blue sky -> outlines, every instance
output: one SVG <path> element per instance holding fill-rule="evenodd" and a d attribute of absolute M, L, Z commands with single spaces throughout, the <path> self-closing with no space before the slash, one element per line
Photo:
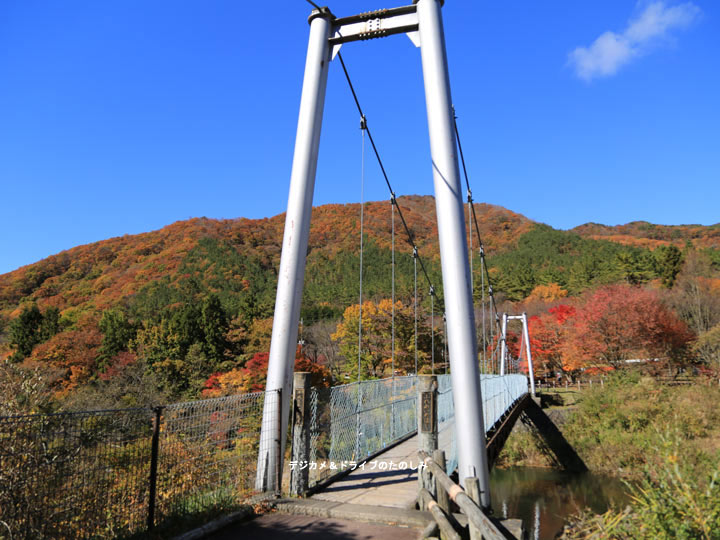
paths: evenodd
<path fill-rule="evenodd" d="M 285 209 L 308 32 L 309 5 L 301 0 L 266 3 L 160 0 L 148 1 L 4 0 L 0 8 L 0 274 L 74 246 L 119 235 L 150 231 L 193 216 L 220 218 L 272 216 Z M 590 221 L 612 224 L 643 220 L 666 224 L 719 222 L 720 218 L 720 3 L 708 0 L 685 2 L 577 0 L 499 2 L 447 0 L 443 9 L 453 96 L 476 201 L 498 204 L 562 229 Z M 347 44 L 342 51 L 397 195 L 433 192 L 419 53 L 404 35 L 385 39 Z M 337 61 L 330 72 L 314 204 L 360 200 L 360 135 L 357 114 Z M 338 0 L 328 5 L 338 17 L 399 4 L 403 2 Z M 376 166 L 368 160 L 365 200 L 389 198 Z"/>

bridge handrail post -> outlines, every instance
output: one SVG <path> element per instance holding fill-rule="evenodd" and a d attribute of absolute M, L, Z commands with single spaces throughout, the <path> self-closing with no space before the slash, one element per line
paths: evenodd
<path fill-rule="evenodd" d="M 416 379 L 417 405 L 417 422 L 418 444 L 420 450 L 430 454 L 436 450 L 438 446 L 437 400 L 438 383 L 436 375 L 418 375 Z M 418 471 L 418 481 L 420 491 L 424 488 L 430 492 L 434 491 L 432 487 L 432 477 L 425 467 L 419 466 Z"/>
<path fill-rule="evenodd" d="M 438 447 L 438 422 L 437 413 L 438 385 L 437 376 L 433 375 L 418 375 L 417 380 L 417 402 L 418 412 L 417 416 L 418 424 L 418 430 L 419 450 L 432 454 Z"/>
<path fill-rule="evenodd" d="M 292 461 L 296 464 L 291 470 L 291 482 L 290 491 L 293 496 L 303 496 L 307 493 L 309 486 L 309 466 L 305 467 L 299 465 L 304 462 L 309 464 L 310 456 L 310 412 L 309 408 L 310 396 L 310 380 L 311 374 L 307 372 L 295 372 L 293 383 L 293 417 L 292 440 Z"/>
<path fill-rule="evenodd" d="M 530 387 L 532 396 L 535 397 L 535 381 L 533 364 L 531 351 L 529 338 L 529 334 L 527 314 L 523 313 L 522 315 L 524 340 L 526 345 L 526 353 L 528 364 L 528 373 L 530 380 Z"/>

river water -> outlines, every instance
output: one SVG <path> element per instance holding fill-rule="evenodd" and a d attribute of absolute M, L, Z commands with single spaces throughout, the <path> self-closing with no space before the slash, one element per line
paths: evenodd
<path fill-rule="evenodd" d="M 590 508 L 596 513 L 602 513 L 611 507 L 623 507 L 629 502 L 620 480 L 609 477 L 590 473 L 572 474 L 550 469 L 519 467 L 504 469 L 493 469 L 490 478 L 493 509 L 496 517 L 522 518 L 529 540 L 551 540 L 562 531 L 566 518 L 585 508 Z"/>

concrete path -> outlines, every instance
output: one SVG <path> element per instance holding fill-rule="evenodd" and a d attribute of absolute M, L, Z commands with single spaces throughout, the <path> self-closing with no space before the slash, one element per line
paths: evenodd
<path fill-rule="evenodd" d="M 414 507 L 418 492 L 417 471 L 419 460 L 417 455 L 418 449 L 418 440 L 415 436 L 392 448 L 366 463 L 364 468 L 358 468 L 343 478 L 334 482 L 312 497 L 311 499 L 338 502 L 409 509 Z M 449 453 L 452 445 L 452 428 L 455 422 L 448 422 L 440 426 L 439 435 L 439 447 Z M 398 467 L 400 463 L 407 464 L 408 468 L 404 469 Z"/>
<path fill-rule="evenodd" d="M 419 538 L 422 529 L 417 528 L 372 524 L 332 518 L 320 518 L 312 516 L 292 515 L 277 513 L 270 513 L 242 523 L 229 526 L 206 538 L 213 540 L 272 540 L 289 538 L 334 540 L 338 539 L 372 540 L 377 539 L 408 540 Z"/>
<path fill-rule="evenodd" d="M 431 513 L 414 510 L 418 490 L 417 473 L 418 464 L 418 440 L 415 436 L 383 453 L 341 479 L 334 482 L 309 499 L 283 499 L 273 503 L 278 512 L 266 514 L 251 520 L 231 525 L 207 537 L 212 540 L 269 540 L 291 537 L 313 539 L 360 539 L 364 540 L 383 539 L 402 540 L 420 538 L 423 528 L 433 521 Z M 439 425 L 439 446 L 449 453 L 451 448 L 453 421 Z M 408 468 L 398 467 L 401 463 Z"/>

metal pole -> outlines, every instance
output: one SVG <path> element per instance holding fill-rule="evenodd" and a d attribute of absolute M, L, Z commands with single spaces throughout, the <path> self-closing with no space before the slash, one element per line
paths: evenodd
<path fill-rule="evenodd" d="M 489 474 L 486 450 L 475 328 L 465 229 L 464 208 L 457 156 L 447 60 L 440 2 L 436 0 L 416 0 L 421 47 L 421 53 L 434 181 L 445 301 L 446 308 L 454 403 L 457 426 L 458 471 L 462 484 L 467 477 L 477 476 L 480 482 L 482 506 L 490 508 Z"/>
<path fill-rule="evenodd" d="M 151 443 L 151 456 L 150 471 L 149 494 L 147 522 L 148 531 L 154 529 L 155 519 L 156 495 L 157 477 L 157 470 L 159 451 L 159 442 L 160 424 L 162 420 L 162 414 L 164 407 L 160 406 L 154 408 L 154 418 L 153 433 Z"/>
<path fill-rule="evenodd" d="M 277 412 L 272 410 L 274 394 L 270 391 L 282 389 L 282 422 L 279 461 L 284 454 L 298 326 L 300 307 L 303 285 L 317 161 L 330 54 L 329 40 L 333 16 L 327 8 L 312 11 L 309 19 L 310 32 L 293 161 L 281 258 L 278 276 L 278 284 L 271 342 L 263 419 L 261 433 L 256 482 L 256 489 L 264 491 L 281 468 L 282 464 L 273 458 L 273 430 Z"/>
<path fill-rule="evenodd" d="M 505 371 L 507 351 L 507 343 L 506 339 L 507 333 L 507 319 L 508 321 L 507 313 L 503 313 L 502 320 L 502 329 L 500 338 L 501 342 L 501 349 L 500 354 L 501 358 L 500 363 L 500 375 L 505 375 Z"/>
<path fill-rule="evenodd" d="M 526 313 L 522 314 L 523 325 L 523 329 L 524 339 L 526 347 L 526 353 L 528 364 L 528 373 L 530 380 L 531 394 L 534 398 L 535 394 L 535 389 L 534 372 L 532 360 L 530 344 L 529 335 L 528 322 Z"/>

